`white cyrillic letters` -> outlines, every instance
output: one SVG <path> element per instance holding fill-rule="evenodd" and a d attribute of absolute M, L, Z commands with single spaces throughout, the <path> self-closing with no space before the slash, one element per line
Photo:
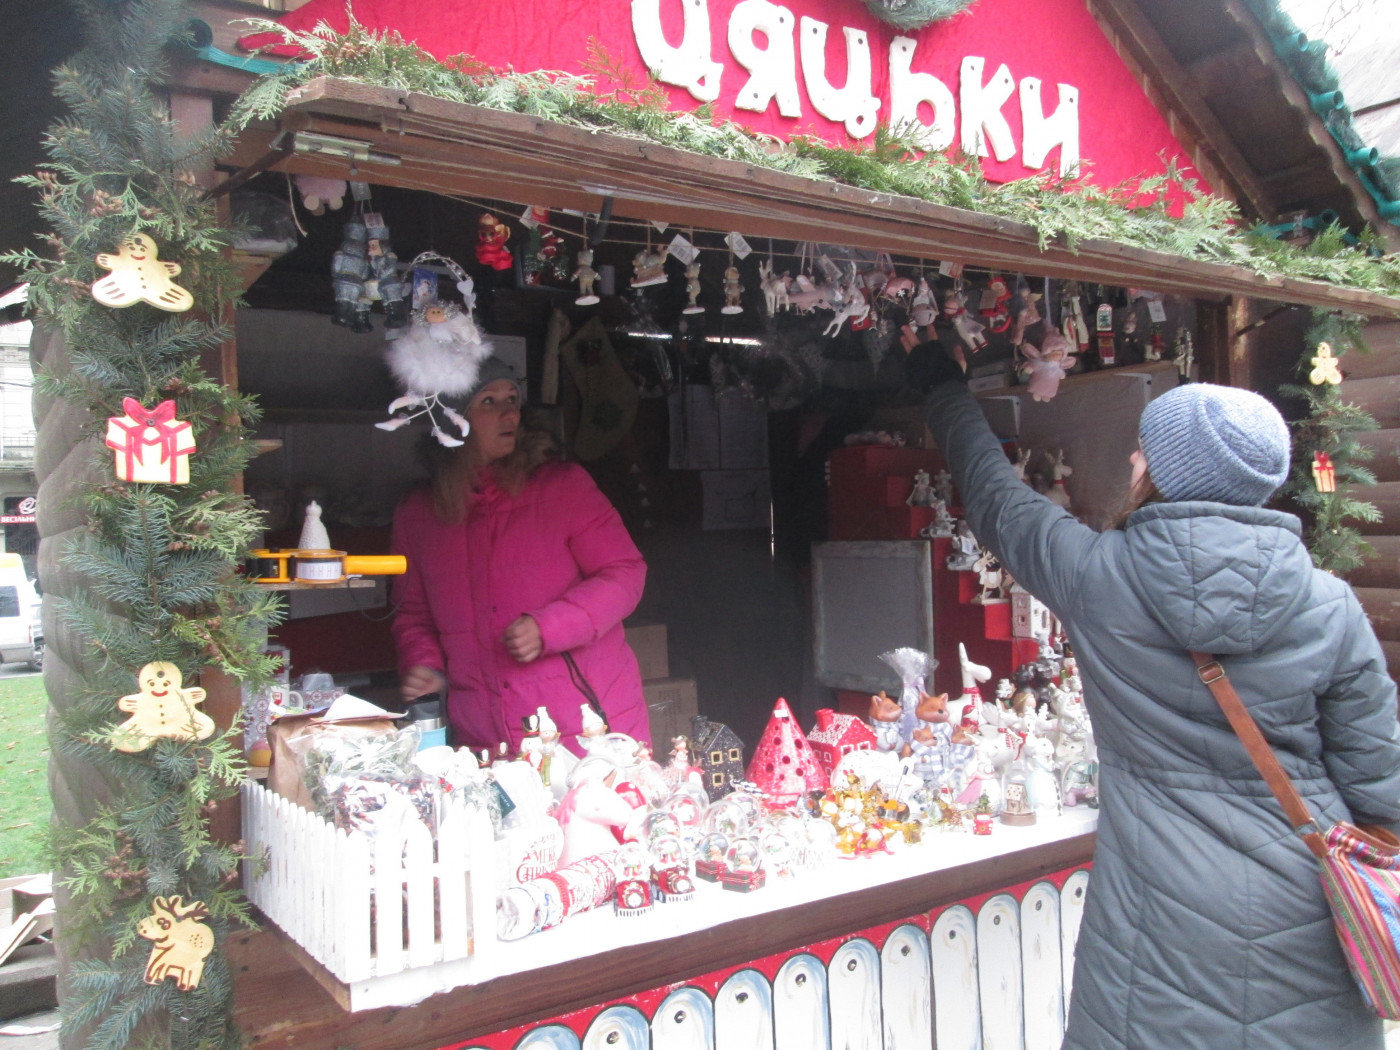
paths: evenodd
<path fill-rule="evenodd" d="M 956 125 L 956 104 L 951 90 L 933 74 L 910 72 L 917 41 L 911 38 L 898 36 L 892 40 L 889 55 L 890 90 L 891 97 L 890 124 L 895 133 L 912 134 L 921 147 L 928 151 L 942 151 L 953 145 Z M 933 123 L 925 125 L 919 118 L 918 110 L 922 102 L 927 102 L 933 109 Z"/>
<path fill-rule="evenodd" d="M 749 79 L 740 89 L 734 104 L 737 109 L 764 112 L 776 96 L 780 116 L 795 118 L 802 115 L 797 82 L 795 45 L 794 40 L 795 20 L 791 10 L 766 0 L 742 0 L 733 8 L 728 27 L 728 45 L 736 61 L 750 73 Z M 768 41 L 765 49 L 758 48 L 754 40 L 754 32 L 762 32 Z"/>
<path fill-rule="evenodd" d="M 1015 156 L 1016 148 L 1010 127 L 1001 111 L 1015 89 L 1015 83 L 1006 64 L 1001 65 L 986 86 L 982 80 L 985 58 L 969 56 L 962 60 L 960 82 L 961 133 L 961 148 L 970 155 L 987 157 L 989 142 L 992 154 L 998 162 L 1004 162 Z"/>
<path fill-rule="evenodd" d="M 847 57 L 847 75 L 844 87 L 838 90 L 830 83 L 825 72 L 825 50 L 829 27 L 826 23 L 803 16 L 800 21 L 799 36 L 802 71 L 808 96 L 818 113 L 830 120 L 844 124 L 847 134 L 855 139 L 865 138 L 875 130 L 880 100 L 871 94 L 872 66 L 867 33 L 848 27 L 843 27 Z"/>
<path fill-rule="evenodd" d="M 712 59 L 710 21 L 707 0 L 681 0 L 684 22 L 683 38 L 678 48 L 667 43 L 661 26 L 660 11 L 661 0 L 632 0 L 631 12 L 634 35 L 642 58 L 657 81 L 685 88 L 698 101 L 711 102 L 719 98 L 723 65 Z"/>
<path fill-rule="evenodd" d="M 1051 116 L 1045 117 L 1041 80 L 1029 76 L 1020 82 L 1019 89 L 1023 128 L 1022 165 L 1036 171 L 1043 166 L 1050 151 L 1056 145 L 1060 146 L 1059 175 L 1072 177 L 1078 175 L 1080 158 L 1078 105 L 1079 93 L 1077 88 L 1063 83 L 1058 84 L 1058 106 Z"/>

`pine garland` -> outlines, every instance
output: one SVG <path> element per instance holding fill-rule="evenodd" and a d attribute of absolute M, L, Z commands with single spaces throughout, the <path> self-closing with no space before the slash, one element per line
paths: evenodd
<path fill-rule="evenodd" d="M 223 319 L 236 291 L 225 253 L 231 239 L 193 179 L 230 141 L 227 131 L 178 136 L 157 90 L 166 73 L 163 46 L 188 20 L 183 0 L 78 0 L 87 46 L 55 73 L 56 93 L 69 110 L 46 134 L 49 161 L 19 181 L 37 190 L 48 252 L 20 251 L 5 258 L 25 272 L 32 310 L 67 338 L 67 368 L 36 376 L 36 390 L 86 409 L 94 435 L 129 396 L 149 405 L 170 397 L 193 426 L 198 447 L 186 486 L 131 484 L 116 480 L 110 452 L 95 453 L 90 476 L 102 479 L 79 493 L 88 517 L 87 535 L 61 552 L 63 568 L 84 578 L 86 597 L 54 600 L 62 622 L 76 639 L 75 678 L 63 678 L 66 703 L 51 730 L 53 747 L 98 769 L 115 790 L 85 826 L 56 826 L 52 846 L 56 876 L 68 894 L 62 929 L 86 958 L 71 971 L 73 993 L 63 1003 L 66 1026 L 87 1031 L 88 1046 L 110 1050 L 142 1042 L 177 1048 L 240 1046 L 232 1015 L 232 978 L 222 947 L 233 925 L 250 923 L 245 899 L 233 888 L 242 846 L 215 842 L 208 831 L 212 806 L 236 793 L 246 774 L 236 730 L 201 742 L 162 739 L 135 755 L 111 749 L 109 734 L 122 717 L 115 699 L 135 690 L 137 669 L 154 660 L 173 662 L 191 683 L 204 667 L 215 666 L 244 682 L 263 683 L 274 669 L 262 652 L 262 631 L 279 617 L 275 599 L 233 573 L 262 526 L 253 505 L 232 491 L 232 480 L 252 456 L 245 426 L 258 418 L 255 403 L 204 374 L 197 359 L 230 336 Z M 93 259 L 138 231 L 156 240 L 162 258 L 181 263 L 180 283 L 195 295 L 195 310 L 173 316 L 141 303 L 117 311 L 93 301 L 88 288 L 102 273 Z M 150 945 L 135 934 L 157 895 L 204 901 L 217 940 L 197 988 L 183 993 L 170 981 L 148 986 L 143 978 Z"/>
<path fill-rule="evenodd" d="M 1173 167 L 1163 174 L 1108 188 L 1049 174 L 994 185 L 984 177 L 975 158 L 920 153 L 903 129 L 880 128 L 869 145 L 846 149 L 806 138 L 784 144 L 728 121 L 717 121 L 709 105 L 685 113 L 667 110 L 665 93 L 653 82 L 638 84 L 594 43 L 587 76 L 553 72 L 493 72 L 468 55 L 439 60 L 395 31 L 374 32 L 352 18 L 344 34 L 323 22 L 304 32 L 265 20 L 248 20 L 253 30 L 274 33 L 300 48 L 309 58 L 253 83 L 233 107 L 228 123 L 234 130 L 278 115 L 290 91 L 319 76 L 335 77 L 533 116 L 562 124 L 625 135 L 708 156 L 930 201 L 1033 226 L 1042 250 L 1055 242 L 1073 251 L 1082 240 L 1100 239 L 1206 262 L 1238 266 L 1264 276 L 1301 278 L 1400 296 L 1400 257 L 1382 255 L 1370 230 L 1350 247 L 1340 226 L 1329 228 L 1304 248 L 1281 242 L 1261 228 L 1249 228 L 1232 202 L 1202 193 Z M 1169 214 L 1173 197 L 1188 197 L 1180 218 Z"/>
<path fill-rule="evenodd" d="M 1340 575 L 1359 567 L 1373 551 L 1353 523 L 1380 521 L 1381 515 L 1375 504 L 1354 498 L 1349 489 L 1356 485 L 1375 485 L 1375 475 L 1364 463 L 1373 457 L 1373 450 L 1358 441 L 1358 435 L 1378 429 L 1372 415 L 1343 399 L 1342 385 L 1314 385 L 1306 381 L 1281 387 L 1281 394 L 1301 400 L 1306 406 L 1305 415 L 1290 426 L 1293 432 L 1292 469 L 1284 494 L 1298 503 L 1308 523 L 1304 536 L 1316 566 Z M 1300 376 L 1307 376 L 1320 343 L 1327 342 L 1337 357 L 1349 352 L 1370 353 L 1360 334 L 1366 318 L 1316 310 L 1305 338 L 1306 347 L 1299 366 Z M 1336 473 L 1336 491 L 1320 492 L 1313 477 L 1314 452 L 1329 456 Z"/>

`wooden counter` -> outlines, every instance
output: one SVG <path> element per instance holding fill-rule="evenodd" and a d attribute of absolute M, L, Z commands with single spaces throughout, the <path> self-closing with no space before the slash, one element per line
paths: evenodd
<path fill-rule="evenodd" d="M 836 861 L 823 872 L 776 880 L 759 892 L 738 895 L 701 882 L 695 901 L 658 906 L 651 916 L 631 921 L 618 919 L 607 909 L 572 917 L 561 926 L 496 948 L 491 973 L 482 971 L 471 983 L 434 995 L 430 980 L 421 982 L 417 996 L 402 983 L 394 992 L 423 1000 L 413 1006 L 384 1006 L 350 1014 L 340 1004 L 349 992 L 274 928 L 234 937 L 228 949 L 235 970 L 238 1020 L 251 1047 L 293 1046 L 307 1050 L 342 1047 L 426 1050 L 681 982 L 728 967 L 917 916 L 1087 864 L 1093 852 L 1095 812 L 1078 810 L 1031 828 L 997 827 L 991 838 L 937 831 L 924 843 L 891 856 Z"/>

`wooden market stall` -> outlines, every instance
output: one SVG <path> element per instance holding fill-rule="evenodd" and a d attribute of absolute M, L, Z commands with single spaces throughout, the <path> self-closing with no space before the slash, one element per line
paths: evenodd
<path fill-rule="evenodd" d="M 493 929 L 473 926 L 473 955 L 448 973 L 440 963 L 349 981 L 274 927 L 237 937 L 230 950 L 238 973 L 239 1019 L 253 1046 L 337 1047 L 554 1046 L 740 1045 L 759 1025 L 777 1037 L 754 1045 L 819 1045 L 849 1012 L 880 1028 L 881 1008 L 920 988 L 927 996 L 910 1023 L 920 1046 L 1054 1046 L 1064 1021 L 1074 936 L 1093 846 L 1093 816 L 1080 811 L 1035 829 L 1003 829 L 988 843 L 968 838 L 876 861 L 844 862 L 836 873 L 751 895 L 706 896 L 633 932 L 603 914 L 588 915 L 510 946 L 495 945 Z M 1151 289 L 1189 305 L 1200 379 L 1251 386 L 1301 349 L 1297 331 L 1278 337 L 1280 307 L 1309 307 L 1400 319 L 1400 299 L 1087 237 L 1072 243 L 992 214 L 701 155 L 630 136 L 348 80 L 321 76 L 295 88 L 276 117 L 248 126 L 206 186 L 219 197 L 295 174 L 362 180 L 408 207 L 422 196 L 551 208 L 643 227 L 656 218 L 688 231 L 888 253 L 900 265 L 951 260 L 977 271 L 1026 273 L 1037 279 Z M 1256 221 L 1275 222 L 1292 210 L 1331 208 L 1351 223 L 1374 222 L 1394 241 L 1382 208 L 1271 56 L 1257 19 L 1237 1 L 1192 0 L 1199 19 L 1176 19 L 1129 0 L 1056 0 L 1056 13 L 1074 15 L 1059 52 L 1087 47 L 1118 62 L 1106 83 L 1134 88 L 1161 117 L 1145 141 L 1173 146 L 1182 162 Z M 172 112 L 192 125 L 215 119 L 252 77 L 240 64 L 231 17 L 248 9 L 230 0 L 194 8 L 212 30 L 212 50 L 180 66 L 172 92 Z M 62 405 L 45 409 L 40 524 L 52 570 L 57 543 L 81 518 L 61 497 L 79 430 Z M 1067 405 L 1112 389 L 1142 400 L 1177 380 L 1173 364 L 1138 365 L 1067 379 Z M 240 319 L 235 337 L 208 367 L 227 384 L 248 390 L 273 386 L 265 347 L 244 345 L 254 322 Z M 360 405 L 339 415 L 320 404 L 285 407 L 288 424 L 369 422 Z M 68 763 L 56 775 L 57 807 L 79 812 L 90 774 Z M 1243 81 L 1256 93 L 1254 110 L 1279 111 L 1269 135 L 1255 133 L 1245 101 L 1226 112 L 1219 102 Z M 277 298 L 258 278 L 278 271 L 272 256 L 240 252 L 251 302 Z M 238 689 L 209 675 L 210 710 L 226 723 L 239 708 Z M 812 0 L 809 11 L 836 24 L 874 22 L 829 0 Z M 1022 402 L 1018 388 L 984 383 L 990 414 Z M 628 5 L 617 2 L 599 16 L 627 45 Z M 66 348 L 39 339 L 36 360 L 57 364 Z M 1084 127 L 1082 153 L 1111 137 L 1106 127 Z M 968 23 L 1006 12 L 1006 0 L 986 0 Z M 988 160 L 1005 180 L 1028 169 Z M 304 907 L 331 909 L 312 886 Z M 224 831 L 236 838 L 237 812 L 223 813 Z M 742 4 L 710 3 L 718 21 Z M 1063 82 L 1083 72 L 1070 66 L 1054 74 Z M 343 378 L 329 373 L 322 382 L 331 392 Z"/>

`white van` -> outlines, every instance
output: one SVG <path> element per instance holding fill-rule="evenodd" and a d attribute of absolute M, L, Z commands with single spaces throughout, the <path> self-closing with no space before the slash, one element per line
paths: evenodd
<path fill-rule="evenodd" d="M 41 600 L 33 584 L 26 575 L 22 561 L 19 554 L 0 552 L 0 663 L 24 662 L 37 671 L 42 667 L 44 645 L 40 617 Z"/>

